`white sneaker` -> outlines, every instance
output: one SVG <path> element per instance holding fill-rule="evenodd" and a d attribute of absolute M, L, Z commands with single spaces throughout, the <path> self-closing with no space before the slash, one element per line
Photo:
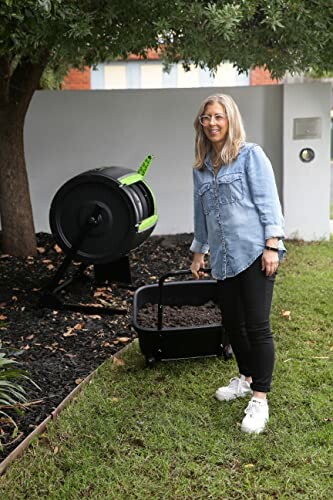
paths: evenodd
<path fill-rule="evenodd" d="M 243 419 L 241 426 L 241 430 L 248 433 L 255 433 L 259 434 L 263 431 L 267 422 L 269 418 L 269 412 L 268 405 L 266 400 L 252 397 L 248 404 L 248 405 L 244 412 L 246 415 Z"/>
<path fill-rule="evenodd" d="M 218 388 L 215 394 L 215 398 L 220 401 L 227 401 L 235 399 L 239 397 L 244 397 L 248 394 L 252 393 L 252 391 L 249 382 L 246 381 L 244 375 L 240 375 L 239 377 L 235 377 L 231 379 L 229 385 Z"/>

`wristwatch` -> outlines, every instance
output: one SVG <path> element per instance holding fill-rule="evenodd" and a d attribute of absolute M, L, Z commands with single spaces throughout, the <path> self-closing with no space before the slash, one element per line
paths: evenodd
<path fill-rule="evenodd" d="M 274 251 L 277 252 L 280 250 L 276 247 L 272 247 L 267 245 L 265 245 L 265 249 L 268 250 Z"/>

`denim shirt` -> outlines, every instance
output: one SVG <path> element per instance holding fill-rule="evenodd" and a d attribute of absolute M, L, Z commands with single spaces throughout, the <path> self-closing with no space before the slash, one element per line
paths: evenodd
<path fill-rule="evenodd" d="M 263 252 L 266 240 L 273 237 L 278 237 L 279 259 L 282 260 L 285 250 L 282 240 L 285 236 L 283 228 L 284 222 L 273 171 L 271 164 L 261 147 L 257 144 L 245 143 L 240 149 L 237 158 L 227 165 L 222 165 L 215 178 L 210 156 L 206 155 L 202 169 L 193 169 L 194 195 L 194 237 L 190 250 L 196 253 L 206 253 L 210 250 L 210 262 L 213 278 L 222 280 L 236 275 L 250 266 Z"/>

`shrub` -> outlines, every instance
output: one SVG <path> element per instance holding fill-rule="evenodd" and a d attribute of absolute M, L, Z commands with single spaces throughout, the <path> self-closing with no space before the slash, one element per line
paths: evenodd
<path fill-rule="evenodd" d="M 20 406 L 27 401 L 25 388 L 20 383 L 21 380 L 27 380 L 31 382 L 33 381 L 27 376 L 26 371 L 18 367 L 18 363 L 14 359 L 8 358 L 5 352 L 0 352 L 0 428 L 2 423 L 8 424 L 8 423 L 14 426 L 14 434 L 17 430 L 17 426 L 14 420 L 8 413 L 8 411 L 13 410 L 20 413 Z"/>

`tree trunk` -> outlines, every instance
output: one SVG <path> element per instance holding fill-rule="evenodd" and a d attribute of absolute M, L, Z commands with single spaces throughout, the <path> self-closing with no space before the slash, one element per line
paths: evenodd
<path fill-rule="evenodd" d="M 23 138 L 25 117 L 32 97 L 39 84 L 40 78 L 47 61 L 46 53 L 43 57 L 43 63 L 35 64 L 28 60 L 21 60 L 11 74 L 10 65 L 4 58 L 0 58 L 0 68 L 3 72 L 0 76 L 0 213 L 2 232 L 2 252 L 17 256 L 35 255 L 37 250 L 27 172 L 26 169 Z"/>
<path fill-rule="evenodd" d="M 25 160 L 23 139 L 24 121 L 24 116 L 20 116 L 16 108 L 9 105 L 6 110 L 0 109 L 0 207 L 2 234 L 2 252 L 17 256 L 36 255 L 36 243 L 29 189 Z"/>

